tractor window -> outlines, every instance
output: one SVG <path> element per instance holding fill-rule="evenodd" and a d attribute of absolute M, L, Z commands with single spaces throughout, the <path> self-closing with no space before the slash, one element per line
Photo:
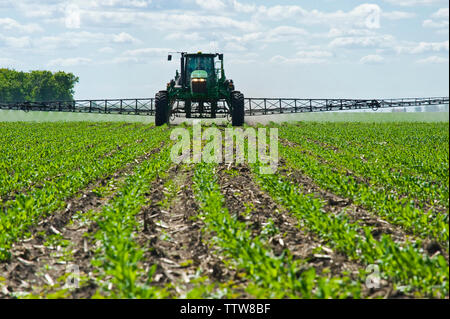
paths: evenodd
<path fill-rule="evenodd" d="M 190 79 L 191 73 L 196 70 L 203 70 L 207 72 L 208 76 L 212 76 L 214 73 L 214 57 L 210 56 L 211 57 L 203 56 L 189 56 L 191 57 L 187 57 L 186 67 L 187 75 L 187 79 Z"/>

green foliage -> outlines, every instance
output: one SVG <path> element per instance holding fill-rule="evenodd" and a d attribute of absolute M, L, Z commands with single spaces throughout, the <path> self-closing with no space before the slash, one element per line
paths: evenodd
<path fill-rule="evenodd" d="M 323 277 L 312 268 L 306 270 L 302 269 L 302 260 L 293 260 L 292 256 L 288 251 L 284 251 L 280 256 L 275 256 L 271 250 L 265 238 L 269 235 L 278 231 L 270 221 L 266 226 L 261 236 L 253 237 L 251 231 L 247 228 L 245 223 L 239 221 L 236 216 L 231 216 L 224 206 L 224 198 L 217 183 L 213 165 L 201 163 L 196 166 L 193 179 L 195 196 L 199 202 L 202 212 L 200 216 L 209 232 L 215 234 L 214 241 L 224 252 L 228 257 L 233 259 L 239 268 L 245 271 L 245 275 L 251 283 L 246 290 L 257 298 L 281 298 L 285 297 L 294 298 L 342 298 L 353 297 L 358 298 L 360 294 L 360 287 L 349 278 L 333 278 Z"/>
<path fill-rule="evenodd" d="M 0 102 L 42 101 L 66 100 L 65 101 L 73 100 L 74 88 L 75 85 L 80 79 L 71 73 L 66 73 L 61 71 L 53 73 L 49 71 L 32 71 L 27 73 L 3 68 L 0 71 Z"/>
<path fill-rule="evenodd" d="M 106 177 L 153 148 L 159 146 L 163 139 L 167 139 L 167 132 L 163 127 L 150 130 L 145 125 L 124 125 L 124 123 L 104 123 L 92 126 L 88 123 L 56 124 L 34 124 L 0 123 L 0 172 L 0 200 L 0 211 L 5 213 L 0 215 L 0 259 L 8 259 L 9 249 L 12 243 L 24 235 L 29 227 L 35 224 L 43 217 L 66 206 L 65 200 L 73 196 L 91 182 Z M 18 192 L 11 199 L 5 196 Z M 142 144 L 135 141 L 144 138 Z M 22 130 L 17 130 L 18 125 L 22 126 Z M 53 127 L 52 134 L 47 134 Z"/>
<path fill-rule="evenodd" d="M 148 273 L 143 272 L 141 264 L 145 250 L 136 243 L 134 239 L 138 228 L 138 223 L 135 218 L 147 201 L 146 194 L 153 180 L 165 172 L 170 165 L 170 148 L 166 147 L 163 151 L 159 152 L 149 160 L 144 162 L 136 168 L 134 174 L 129 175 L 119 193 L 108 205 L 104 206 L 101 214 L 97 215 L 95 219 L 100 229 L 95 235 L 100 245 L 93 263 L 103 269 L 104 275 L 113 286 L 104 288 L 103 294 L 116 298 L 162 298 L 168 295 L 166 291 L 150 285 L 156 268 L 156 264 L 151 267 Z M 159 140 L 167 136 L 165 132 L 155 139 Z"/>
<path fill-rule="evenodd" d="M 326 203 L 312 194 L 306 194 L 288 178 L 280 175 L 271 174 L 267 175 L 261 174 L 259 169 L 260 163 L 254 163 L 251 167 L 261 187 L 265 190 L 278 202 L 287 208 L 290 213 L 299 219 L 306 229 L 320 236 L 327 244 L 344 253 L 351 259 L 360 261 L 364 264 L 379 264 L 384 278 L 395 283 L 397 287 L 401 287 L 406 291 L 414 291 L 421 295 L 441 297 L 448 295 L 448 282 L 449 278 L 448 263 L 442 255 L 429 257 L 422 251 L 420 239 L 415 242 L 397 243 L 390 235 L 384 234 L 377 241 L 371 234 L 371 227 L 363 226 L 358 223 L 352 223 L 344 213 L 334 214 L 325 211 L 324 207 Z M 286 148 L 284 155 L 288 163 L 296 167 L 304 169 L 306 162 L 300 160 L 298 150 Z M 319 179 L 329 174 L 328 170 L 323 170 L 321 166 L 316 164 L 307 167 L 312 169 L 316 167 L 317 171 L 313 178 Z"/>
<path fill-rule="evenodd" d="M 288 164 L 309 176 L 320 186 L 344 197 L 352 199 L 356 204 L 362 205 L 392 223 L 399 225 L 416 235 L 435 239 L 448 249 L 449 231 L 449 151 L 448 147 L 449 137 L 448 126 L 440 123 L 428 124 L 423 123 L 409 124 L 402 123 L 380 124 L 367 124 L 355 123 L 337 124 L 303 123 L 297 126 L 289 125 L 280 126 L 280 137 L 293 141 L 295 145 L 280 145 L 280 154 L 288 160 Z"/>

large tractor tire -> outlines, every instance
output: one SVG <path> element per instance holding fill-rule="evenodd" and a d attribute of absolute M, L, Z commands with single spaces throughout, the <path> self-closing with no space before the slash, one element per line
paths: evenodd
<path fill-rule="evenodd" d="M 191 100 L 185 100 L 185 110 L 186 118 L 191 118 L 191 111 L 192 105 Z"/>
<path fill-rule="evenodd" d="M 237 91 L 233 91 L 231 94 L 231 106 L 232 126 L 243 126 L 244 124 L 244 96 L 241 92 Z"/>
<path fill-rule="evenodd" d="M 155 99 L 155 112 L 156 110 L 155 119 L 155 124 L 156 126 L 160 126 L 165 124 L 169 124 L 169 106 L 168 95 L 167 91 L 160 91 L 156 94 Z"/>

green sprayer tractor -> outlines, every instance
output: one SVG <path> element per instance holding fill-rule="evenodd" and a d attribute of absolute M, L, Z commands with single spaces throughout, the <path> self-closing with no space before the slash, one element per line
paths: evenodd
<path fill-rule="evenodd" d="M 170 81 L 167 85 L 167 89 L 157 93 L 155 97 L 155 124 L 158 126 L 169 123 L 170 117 L 176 114 L 185 114 L 186 118 L 215 118 L 219 116 L 231 116 L 232 126 L 242 126 L 244 123 L 244 95 L 240 92 L 235 90 L 234 84 L 231 79 L 226 79 L 223 64 L 223 54 L 201 53 L 203 52 L 193 53 L 179 52 L 181 55 L 181 65 L 180 72 L 176 71 L 175 78 Z M 172 60 L 172 55 L 169 54 L 168 61 Z"/>

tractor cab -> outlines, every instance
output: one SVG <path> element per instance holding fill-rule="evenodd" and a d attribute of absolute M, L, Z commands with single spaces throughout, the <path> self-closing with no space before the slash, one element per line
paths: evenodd
<path fill-rule="evenodd" d="M 215 55 L 213 54 L 204 54 L 200 53 L 194 54 L 185 54 L 185 65 L 186 79 L 187 85 L 190 89 L 192 94 L 206 94 L 209 86 L 210 88 L 215 81 L 214 59 Z"/>
<path fill-rule="evenodd" d="M 188 81 L 199 76 L 197 74 L 192 72 L 199 71 L 205 71 L 201 74 L 206 74 L 208 78 L 215 75 L 214 64 L 214 54 L 187 54 L 186 57 L 186 76 Z"/>

